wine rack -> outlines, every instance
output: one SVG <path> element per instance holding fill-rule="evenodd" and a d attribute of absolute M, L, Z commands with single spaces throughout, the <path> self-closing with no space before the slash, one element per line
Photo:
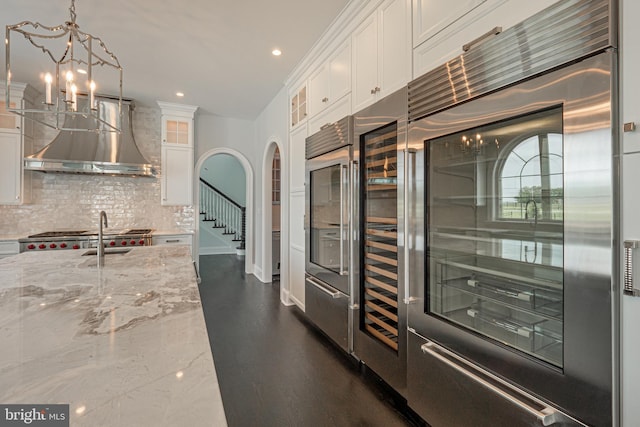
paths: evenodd
<path fill-rule="evenodd" d="M 363 194 L 361 229 L 363 261 L 361 279 L 361 329 L 392 349 L 398 352 L 398 262 L 397 229 L 398 224 L 397 211 L 397 126 L 395 123 L 363 136 L 361 149 Z"/>

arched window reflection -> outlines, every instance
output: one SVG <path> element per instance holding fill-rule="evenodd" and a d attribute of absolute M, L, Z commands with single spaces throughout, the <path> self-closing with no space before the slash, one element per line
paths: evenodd
<path fill-rule="evenodd" d="M 563 141 L 562 134 L 554 133 L 543 133 L 526 138 L 513 145 L 506 156 L 501 168 L 498 178 L 499 189 L 498 214 L 498 219 L 535 222 L 541 221 L 548 222 L 563 221 Z"/>

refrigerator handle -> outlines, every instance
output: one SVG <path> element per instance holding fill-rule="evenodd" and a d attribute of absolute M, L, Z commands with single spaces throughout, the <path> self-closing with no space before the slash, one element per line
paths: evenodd
<path fill-rule="evenodd" d="M 306 281 L 315 287 L 319 290 L 328 295 L 333 299 L 336 299 L 341 297 L 341 293 L 327 285 L 325 285 L 320 282 L 315 280 L 308 276 L 307 275 L 306 280 Z"/>
<path fill-rule="evenodd" d="M 347 227 L 347 235 L 348 233 L 348 205 L 349 201 L 348 186 L 348 165 L 342 163 L 340 173 L 340 249 L 339 274 L 342 276 L 348 275 L 348 259 L 345 263 L 345 253 L 347 253 L 349 247 L 348 242 L 348 236 L 345 236 L 345 227 Z"/>
<path fill-rule="evenodd" d="M 638 248 L 640 245 L 640 241 L 634 240 L 628 240 L 624 242 L 624 294 L 627 295 L 636 297 L 640 296 L 640 291 L 634 287 L 633 280 L 633 250 Z"/>
<path fill-rule="evenodd" d="M 415 165 L 416 149 L 408 148 L 404 150 L 404 219 L 404 252 L 403 256 L 404 280 L 404 298 L 403 302 L 407 305 L 415 302 L 418 299 L 410 296 L 410 274 L 409 276 L 410 266 L 411 244 L 409 236 L 413 236 L 410 229 L 411 221 L 411 214 L 414 206 L 413 199 L 415 195 L 412 187 L 416 179 Z"/>
<path fill-rule="evenodd" d="M 355 266 L 356 258 L 354 252 L 357 248 L 358 239 L 356 230 L 354 230 L 354 225 L 356 222 L 357 215 L 356 210 L 358 206 L 358 202 L 357 197 L 359 197 L 358 184 L 358 160 L 352 160 L 351 165 L 351 179 L 349 187 L 349 199 L 351 203 L 349 213 L 350 217 L 349 226 L 349 234 L 348 239 L 350 243 L 349 258 L 349 263 L 352 273 L 349 279 L 350 284 L 351 308 L 355 309 L 359 308 L 353 299 L 355 295 L 354 289 L 355 285 L 355 272 L 359 267 Z"/>
<path fill-rule="evenodd" d="M 452 352 L 428 340 L 421 348 L 422 352 L 435 358 L 472 380 L 536 417 L 541 422 L 543 426 L 548 426 L 562 421 L 566 416 L 554 408 L 542 401 L 517 389 L 498 377 L 478 367 L 472 368 L 479 373 L 473 372 L 450 359 L 455 359 L 464 364 L 469 364 L 463 358 Z M 497 386 L 494 382 L 501 384 L 517 393 L 522 395 L 522 398 L 516 396 L 515 393 L 510 393 Z M 529 402 L 539 404 L 540 408 L 534 407 Z"/>

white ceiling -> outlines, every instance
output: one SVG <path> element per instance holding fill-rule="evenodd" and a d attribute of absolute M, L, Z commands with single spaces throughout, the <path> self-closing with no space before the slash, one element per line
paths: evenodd
<path fill-rule="evenodd" d="M 162 0 L 75 0 L 76 22 L 81 30 L 100 38 L 117 57 L 123 68 L 123 96 L 143 105 L 154 106 L 156 100 L 194 105 L 211 114 L 232 118 L 255 119 L 282 87 L 287 77 L 346 5 L 349 0 L 226 0 L 188 0 L 183 2 Z M 58 25 L 69 20 L 70 0 L 2 0 L 1 25 L 15 24 L 27 20 L 50 26 Z M 27 50 L 25 41 L 15 42 L 12 34 L 11 64 L 14 81 L 31 83 L 42 92 L 41 73 L 19 49 Z M 271 51 L 277 47 L 284 53 L 279 57 L 272 56 Z M 5 54 L 0 55 L 1 70 L 5 70 Z M 177 90 L 186 93 L 182 99 L 175 96 Z"/>

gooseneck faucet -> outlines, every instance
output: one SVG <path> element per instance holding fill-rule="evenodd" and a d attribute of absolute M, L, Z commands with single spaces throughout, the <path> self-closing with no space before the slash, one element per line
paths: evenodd
<path fill-rule="evenodd" d="M 531 199 L 526 202 L 525 207 L 525 220 L 529 220 L 529 205 L 533 203 L 533 220 L 530 224 L 532 227 L 537 226 L 538 218 L 538 207 L 536 201 L 532 199 Z"/>
<path fill-rule="evenodd" d="M 101 211 L 99 215 L 99 223 L 98 246 L 97 251 L 98 261 L 98 265 L 103 267 L 104 263 L 104 254 L 103 233 L 103 221 L 104 223 L 104 228 L 108 228 L 108 222 L 107 215 L 105 211 Z"/>

